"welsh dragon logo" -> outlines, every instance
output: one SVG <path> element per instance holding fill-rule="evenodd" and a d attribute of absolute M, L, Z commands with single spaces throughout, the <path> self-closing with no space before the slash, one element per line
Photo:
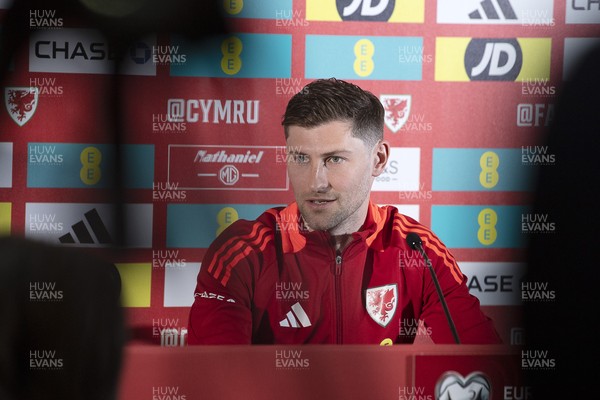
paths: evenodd
<path fill-rule="evenodd" d="M 411 106 L 411 95 L 380 95 L 380 101 L 384 107 L 385 113 L 384 121 L 386 125 L 393 133 L 397 133 L 405 124 L 410 114 Z"/>
<path fill-rule="evenodd" d="M 8 112 L 12 119 L 20 126 L 22 126 L 29 121 L 35 112 L 38 103 L 39 91 L 37 87 L 5 87 L 5 104 Z"/>
<path fill-rule="evenodd" d="M 397 284 L 391 284 L 389 285 L 372 288 L 368 288 L 366 291 L 366 308 L 367 312 L 376 323 L 383 327 L 387 326 L 392 319 L 396 311 L 398 299 Z"/>

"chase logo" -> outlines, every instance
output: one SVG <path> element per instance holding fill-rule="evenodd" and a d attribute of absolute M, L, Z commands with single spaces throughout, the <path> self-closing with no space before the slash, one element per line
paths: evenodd
<path fill-rule="evenodd" d="M 109 46 L 108 41 L 100 32 L 90 29 L 61 28 L 63 29 L 36 30 L 30 38 L 29 49 L 29 71 L 34 72 L 79 73 L 102 74 L 111 74 L 115 72 L 116 63 L 119 62 L 119 72 L 126 75 L 138 75 L 151 76 L 156 75 L 156 66 L 150 61 L 150 50 L 156 43 L 156 37 L 152 36 L 134 44 L 122 58 Z"/>
<path fill-rule="evenodd" d="M 566 2 L 566 23 L 571 24 L 600 24 L 600 2 L 597 0 L 571 0 Z"/>
<path fill-rule="evenodd" d="M 150 57 L 151 59 L 152 52 L 151 48 L 144 42 L 136 42 L 130 49 L 130 56 L 132 60 L 135 64 L 142 65 L 149 61 Z"/>
<path fill-rule="evenodd" d="M 523 163 L 521 149 L 467 149 L 433 148 L 433 166 L 432 187 L 433 191 L 529 191 L 533 189 L 533 176 L 534 170 Z"/>
<path fill-rule="evenodd" d="M 522 206 L 457 206 L 433 205 L 431 211 L 431 227 L 449 248 L 520 248 L 525 246 L 525 236 L 521 229 L 521 216 L 527 213 L 526 207 Z"/>
<path fill-rule="evenodd" d="M 308 20 L 323 21 L 373 21 L 407 23 L 422 23 L 424 20 L 424 0 L 306 0 L 306 14 Z"/>
<path fill-rule="evenodd" d="M 252 204 L 237 204 L 233 205 L 223 204 L 207 204 L 203 205 L 193 204 L 168 204 L 167 209 L 167 248 L 207 248 L 221 232 L 238 219 L 254 220 L 266 210 L 280 205 Z"/>
<path fill-rule="evenodd" d="M 398 80 L 421 80 L 422 76 L 423 52 L 423 39 L 419 37 L 372 37 L 329 35 L 306 35 L 306 52 L 305 71 L 306 77 L 311 79 L 335 76 L 341 79 Z"/>
<path fill-rule="evenodd" d="M 273 34 L 259 34 L 237 33 L 225 36 L 221 35 L 213 36 L 199 43 L 180 36 L 174 36 L 171 45 L 178 46 L 181 53 L 187 55 L 186 62 L 179 65 L 171 64 L 171 76 L 214 77 L 265 78 L 291 78 L 291 54 L 292 44 L 291 35 Z"/>
<path fill-rule="evenodd" d="M 120 244 L 125 247 L 150 248 L 152 244 L 152 204 L 126 204 L 122 206 L 123 221 L 117 221 L 115 207 L 110 204 L 41 203 L 26 203 L 25 212 L 25 236 L 57 244 L 91 247 L 103 247 Z"/>
<path fill-rule="evenodd" d="M 238 18 L 272 19 L 285 18 L 289 18 L 293 15 L 292 8 L 292 0 L 253 0 L 223 0 L 222 4 L 225 17 Z"/>
<path fill-rule="evenodd" d="M 549 79 L 550 69 L 551 38 L 488 39 L 478 38 L 441 37 L 436 39 L 436 56 L 435 81 L 521 81 L 539 79 Z"/>
<path fill-rule="evenodd" d="M 437 23 L 464 24 L 519 24 L 525 26 L 554 25 L 553 14 L 553 0 L 463 0 L 459 1 L 451 0 L 438 0 L 437 15 Z"/>
<path fill-rule="evenodd" d="M 527 265 L 524 263 L 502 262 L 459 262 L 459 266 L 464 275 L 468 277 L 467 286 L 471 294 L 477 297 L 483 306 L 509 306 L 522 304 L 521 295 L 520 283 L 525 276 Z"/>

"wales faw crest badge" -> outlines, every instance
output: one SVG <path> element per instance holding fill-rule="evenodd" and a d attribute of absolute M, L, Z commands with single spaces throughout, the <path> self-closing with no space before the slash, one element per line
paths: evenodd
<path fill-rule="evenodd" d="M 4 94 L 6 108 L 11 118 L 20 126 L 22 126 L 29 121 L 36 111 L 39 95 L 39 91 L 37 87 L 6 87 Z"/>
<path fill-rule="evenodd" d="M 405 124 L 410 114 L 411 106 L 411 95 L 380 95 L 380 101 L 384 107 L 385 113 L 384 121 L 386 125 L 393 133 L 397 133 Z"/>
<path fill-rule="evenodd" d="M 392 319 L 396 311 L 398 299 L 397 286 L 396 284 L 392 284 L 373 288 L 368 288 L 366 291 L 366 308 L 367 312 L 372 319 L 382 327 L 386 327 Z"/>

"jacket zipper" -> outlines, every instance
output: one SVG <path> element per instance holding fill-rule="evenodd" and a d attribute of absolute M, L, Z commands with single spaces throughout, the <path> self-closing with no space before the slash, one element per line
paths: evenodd
<path fill-rule="evenodd" d="M 342 305 L 341 284 L 342 262 L 342 257 L 340 251 L 336 251 L 335 264 L 335 285 L 336 307 L 336 344 L 343 344 L 343 324 Z"/>

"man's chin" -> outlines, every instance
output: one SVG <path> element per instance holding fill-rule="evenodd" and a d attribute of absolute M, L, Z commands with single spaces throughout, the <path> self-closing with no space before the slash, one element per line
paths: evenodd
<path fill-rule="evenodd" d="M 310 218 L 304 218 L 305 224 L 305 226 L 309 229 L 307 230 L 316 231 L 328 231 L 332 229 L 337 225 L 331 221 L 325 221 L 321 219 L 317 219 L 308 217 Z"/>

